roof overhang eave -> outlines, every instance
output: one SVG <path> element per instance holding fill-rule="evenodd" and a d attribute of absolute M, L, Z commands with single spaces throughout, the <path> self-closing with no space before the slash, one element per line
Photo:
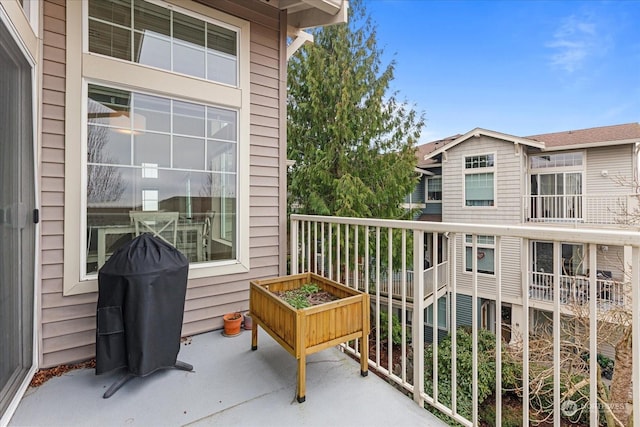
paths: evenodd
<path fill-rule="evenodd" d="M 613 146 L 631 144 L 640 144 L 640 138 L 634 138 L 632 139 L 617 140 L 609 141 L 593 142 L 580 144 L 564 145 L 557 146 L 547 147 L 542 148 L 542 151 L 548 152 L 555 151 L 561 151 L 592 148 Z"/>
<path fill-rule="evenodd" d="M 422 175 L 430 176 L 434 176 L 435 175 L 433 172 L 416 167 L 415 169 L 414 167 L 414 171 Z"/>
<path fill-rule="evenodd" d="M 535 148 L 544 149 L 544 143 L 537 141 L 489 130 L 480 128 L 475 128 L 447 144 L 425 155 L 423 160 L 426 160 L 444 152 L 469 139 L 475 137 L 485 136 L 503 140 L 519 145 L 523 145 Z"/>
<path fill-rule="evenodd" d="M 261 0 L 265 3 L 287 11 L 287 20 L 289 26 L 300 30 L 317 27 L 339 24 L 348 22 L 348 9 L 349 5 L 348 0 Z"/>

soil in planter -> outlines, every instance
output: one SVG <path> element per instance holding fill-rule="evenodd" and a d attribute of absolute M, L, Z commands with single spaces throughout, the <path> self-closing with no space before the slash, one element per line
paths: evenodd
<path fill-rule="evenodd" d="M 292 306 L 297 309 L 301 309 L 321 304 L 339 299 L 339 298 L 325 291 L 322 291 L 320 287 L 312 283 L 305 284 L 298 288 L 285 291 L 273 291 L 274 294 Z"/>

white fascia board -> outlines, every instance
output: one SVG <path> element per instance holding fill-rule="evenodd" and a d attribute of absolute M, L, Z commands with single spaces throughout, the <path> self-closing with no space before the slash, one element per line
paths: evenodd
<path fill-rule="evenodd" d="M 614 146 L 632 144 L 640 144 L 640 140 L 636 139 L 626 139 L 624 140 L 605 141 L 599 142 L 594 142 L 581 144 L 577 144 L 558 146 L 551 147 L 547 148 L 543 148 L 542 151 L 548 152 L 557 151 L 564 151 L 580 149 L 592 148 Z"/>
<path fill-rule="evenodd" d="M 424 160 L 434 157 L 439 154 L 446 151 L 471 138 L 476 137 L 485 136 L 510 142 L 517 144 L 521 144 L 535 148 L 544 149 L 544 143 L 529 139 L 515 136 L 503 133 L 480 128 L 476 128 L 459 137 L 450 143 L 443 146 L 424 156 Z"/>
<path fill-rule="evenodd" d="M 432 172 L 416 167 L 414 170 L 415 172 L 420 174 L 422 175 L 432 176 L 436 175 Z"/>
<path fill-rule="evenodd" d="M 348 22 L 348 1 L 343 0 L 340 7 L 335 14 L 328 14 L 318 7 L 321 3 L 322 7 L 326 7 L 325 2 L 310 2 L 315 7 L 288 14 L 288 24 L 294 27 L 302 29 L 339 24 Z"/>
<path fill-rule="evenodd" d="M 330 15 L 336 15 L 340 10 L 342 5 L 340 0 L 337 1 L 333 0 L 301 0 L 310 6 L 320 10 Z"/>

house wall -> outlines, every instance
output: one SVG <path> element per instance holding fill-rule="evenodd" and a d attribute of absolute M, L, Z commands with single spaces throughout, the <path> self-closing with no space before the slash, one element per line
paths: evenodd
<path fill-rule="evenodd" d="M 524 169 L 523 157 L 513 143 L 483 136 L 460 143 L 447 152 L 447 158 L 442 167 L 443 183 L 442 221 L 453 222 L 489 224 L 519 224 L 521 220 L 521 203 L 524 185 L 523 173 Z M 464 207 L 464 157 L 469 155 L 495 153 L 495 176 L 496 198 L 494 207 Z M 521 295 L 520 259 L 521 247 L 518 239 L 503 238 L 502 243 L 502 283 L 503 301 L 508 302 L 518 302 Z M 463 236 L 457 236 L 457 259 L 459 292 L 471 294 L 472 275 L 464 270 L 464 253 Z M 478 291 L 485 298 L 495 297 L 496 289 L 496 280 L 494 276 L 478 275 Z"/>
<path fill-rule="evenodd" d="M 611 271 L 613 280 L 622 281 L 630 279 L 625 277 L 624 268 L 625 264 L 624 251 L 624 246 L 608 246 L 605 252 L 602 246 L 599 246 L 597 252 L 597 269 L 600 270 Z"/>
<path fill-rule="evenodd" d="M 450 222 L 500 224 L 513 224 L 521 222 L 521 200 L 523 192 L 523 164 L 522 155 L 515 155 L 515 147 L 513 143 L 499 140 L 484 136 L 470 139 L 454 147 L 447 152 L 447 159 L 443 164 L 443 221 Z M 463 164 L 465 156 L 476 154 L 489 154 L 496 153 L 496 198 L 494 207 L 470 207 L 464 206 L 464 173 Z"/>
<path fill-rule="evenodd" d="M 627 194 L 631 191 L 630 188 L 618 184 L 614 181 L 618 177 L 624 177 L 628 180 L 633 180 L 633 144 L 619 146 L 591 148 L 587 150 L 586 159 L 586 194 L 598 194 L 605 195 Z M 602 171 L 607 171 L 608 176 L 602 176 Z"/>
<path fill-rule="evenodd" d="M 521 247 L 520 240 L 516 238 L 510 238 L 506 237 L 501 240 L 501 261 L 502 297 L 503 302 L 517 303 L 521 303 L 522 290 L 521 279 L 521 258 L 520 260 Z M 457 280 L 457 292 L 464 294 L 471 295 L 472 291 L 472 284 L 473 276 L 470 272 L 465 271 L 464 261 L 465 253 L 462 234 L 456 237 L 456 245 L 458 249 L 456 252 L 456 265 L 458 270 L 456 274 Z M 488 299 L 494 300 L 497 293 L 497 282 L 495 276 L 484 274 L 478 274 L 478 296 Z M 494 253 L 497 259 L 498 252 L 496 249 Z"/>
<path fill-rule="evenodd" d="M 405 202 L 410 203 L 408 202 L 415 203 L 425 203 L 425 194 L 426 176 L 422 175 L 418 183 L 411 194 L 406 196 Z"/>
<path fill-rule="evenodd" d="M 196 334 L 221 327 L 224 312 L 248 309 L 248 286 L 250 279 L 281 275 L 286 254 L 281 253 L 280 249 L 286 236 L 286 218 L 283 212 L 286 179 L 283 153 L 286 140 L 284 93 L 286 89 L 286 49 L 281 35 L 286 27 L 286 16 L 277 9 L 256 0 L 239 3 L 231 1 L 200 1 L 204 4 L 214 4 L 217 9 L 251 22 L 250 43 L 250 96 L 251 104 L 250 127 L 250 272 L 238 275 L 210 277 L 190 280 L 188 284 L 182 335 Z M 95 355 L 95 319 L 97 292 L 63 297 L 64 211 L 65 168 L 76 167 L 64 164 L 65 150 L 65 14 L 65 0 L 44 0 L 43 5 L 43 60 L 41 160 L 40 168 L 42 284 L 41 289 L 39 348 L 40 368 L 91 358 Z"/>

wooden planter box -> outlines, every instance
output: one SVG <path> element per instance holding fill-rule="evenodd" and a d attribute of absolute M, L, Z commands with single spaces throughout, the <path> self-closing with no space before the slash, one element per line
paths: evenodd
<path fill-rule="evenodd" d="M 297 399 L 299 403 L 305 402 L 306 356 L 324 349 L 355 339 L 360 339 L 360 348 L 368 348 L 369 320 L 369 295 L 312 273 L 300 274 L 250 282 L 250 314 L 254 322 L 252 332 L 252 351 L 257 349 L 258 326 L 261 327 L 298 360 L 298 369 Z M 307 283 L 313 283 L 340 299 L 302 309 L 296 309 L 271 292 L 298 288 Z M 361 375 L 366 376 L 368 372 L 368 354 L 365 350 L 361 355 Z"/>

